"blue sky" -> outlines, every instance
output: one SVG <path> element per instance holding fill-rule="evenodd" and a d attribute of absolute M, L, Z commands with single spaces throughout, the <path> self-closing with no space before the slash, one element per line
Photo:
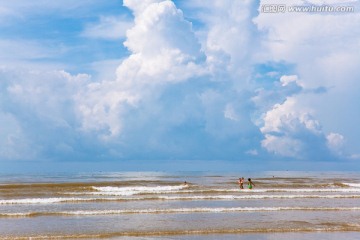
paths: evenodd
<path fill-rule="evenodd" d="M 276 0 L 214 1 L 108 0 L 50 1 L 0 0 L 0 166 L 4 169 L 17 170 L 50 168 L 64 170 L 83 169 L 130 170 L 231 170 L 235 168 L 253 170 L 307 170 L 352 170 L 360 159 L 360 106 L 360 71 L 359 64 L 360 18 L 358 0 L 293 0 L 286 5 L 315 5 L 354 6 L 354 12 L 312 13 L 265 13 L 260 11 L 265 4 L 284 3 Z"/>

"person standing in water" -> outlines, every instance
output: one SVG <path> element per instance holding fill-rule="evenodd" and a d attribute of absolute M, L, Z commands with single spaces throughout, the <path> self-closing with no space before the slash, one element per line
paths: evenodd
<path fill-rule="evenodd" d="M 241 189 L 245 188 L 243 186 L 244 181 L 244 177 L 241 178 L 240 177 L 238 181 L 240 189 Z"/>
<path fill-rule="evenodd" d="M 251 178 L 248 178 L 248 189 L 252 189 L 254 185 L 255 186 L 256 185 L 252 182 Z"/>

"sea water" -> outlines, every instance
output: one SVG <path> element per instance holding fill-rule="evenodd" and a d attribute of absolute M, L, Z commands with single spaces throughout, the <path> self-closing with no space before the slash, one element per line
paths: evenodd
<path fill-rule="evenodd" d="M 25 175 L 0 175 L 0 239 L 44 239 L 48 238 L 59 239 L 96 239 L 103 238 L 126 239 L 289 239 L 360 239 L 360 172 L 265 172 L 231 173 L 183 172 L 168 173 L 160 172 L 99 172 L 95 173 Z M 255 185 L 254 189 L 247 189 L 245 180 L 244 189 L 240 189 L 237 182 L 239 177 L 251 178 Z"/>

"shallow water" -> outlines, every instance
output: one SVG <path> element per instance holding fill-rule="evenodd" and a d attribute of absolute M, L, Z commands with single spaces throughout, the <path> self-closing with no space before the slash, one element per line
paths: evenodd
<path fill-rule="evenodd" d="M 149 239 L 153 238 L 172 239 L 220 239 L 224 237 L 230 239 L 304 239 L 300 236 L 321 239 L 359 239 L 360 227 L 360 173 L 338 172 L 325 173 L 305 172 L 270 172 L 248 173 L 245 177 L 251 177 L 256 186 L 253 190 L 246 189 L 240 190 L 237 181 L 240 175 L 232 173 L 212 173 L 194 172 L 188 173 L 136 172 L 121 172 L 117 173 L 96 173 L 37 175 L 0 175 L 0 235 L 1 239 L 28 238 L 82 238 Z"/>

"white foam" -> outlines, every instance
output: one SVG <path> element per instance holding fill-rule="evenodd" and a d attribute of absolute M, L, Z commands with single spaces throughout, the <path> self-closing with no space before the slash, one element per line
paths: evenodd
<path fill-rule="evenodd" d="M 243 199 L 284 199 L 305 198 L 323 198 L 327 199 L 340 198 L 360 198 L 360 195 L 199 195 L 197 196 L 159 196 L 158 199 L 171 200 L 222 200 Z"/>
<path fill-rule="evenodd" d="M 360 187 L 359 189 L 351 188 L 321 188 L 313 189 L 310 188 L 306 189 L 274 189 L 267 192 L 272 192 L 270 191 L 278 192 L 336 192 L 347 193 L 360 192 Z"/>
<path fill-rule="evenodd" d="M 274 208 L 268 207 L 260 207 L 256 208 L 246 207 L 244 208 L 187 208 L 165 209 L 139 209 L 117 210 L 107 210 L 79 211 L 75 211 L 59 212 L 59 214 L 70 215 L 97 215 L 120 214 L 154 214 L 177 213 L 186 213 L 207 212 L 242 212 L 247 211 L 245 212 L 254 211 L 269 211 L 292 210 L 297 210 L 297 208 L 286 208 L 288 207 L 282 208 L 278 207 Z"/>
<path fill-rule="evenodd" d="M 360 188 L 360 183 L 343 183 L 343 184 L 351 187 Z"/>
<path fill-rule="evenodd" d="M 112 186 L 104 187 L 92 187 L 93 189 L 97 191 L 98 192 L 92 192 L 88 194 L 99 195 L 104 195 L 125 196 L 130 196 L 138 194 L 163 193 L 178 192 L 178 191 L 188 187 L 189 186 L 183 185 L 179 185 L 181 186 L 160 186 L 150 187 L 146 186 L 124 187 L 110 187 Z"/>
<path fill-rule="evenodd" d="M 208 208 L 183 208 L 161 209 L 135 209 L 113 210 L 88 210 L 72 211 L 50 212 L 38 212 L 16 213 L 2 213 L 0 216 L 7 217 L 24 217 L 29 216 L 52 215 L 100 215 L 141 214 L 160 214 L 183 213 L 213 213 L 236 212 L 248 212 L 271 211 L 359 211 L 360 207 L 248 207 L 218 208 Z"/>
<path fill-rule="evenodd" d="M 299 188 L 297 189 L 283 188 L 255 189 L 221 189 L 193 190 L 186 190 L 182 191 L 182 193 L 213 192 L 237 192 L 242 193 L 240 192 L 247 193 L 258 193 L 279 192 L 292 192 L 296 193 L 307 192 L 307 193 L 312 192 L 334 192 L 349 193 L 360 192 L 360 185 L 359 188 Z"/>
<path fill-rule="evenodd" d="M 166 209 L 141 209 L 119 210 L 86 211 L 64 212 L 65 213 L 77 215 L 86 215 L 90 214 L 94 215 L 105 214 L 128 214 L 135 213 L 133 214 L 140 213 L 181 213 L 204 212 L 242 212 L 265 211 L 281 211 L 298 210 L 321 211 L 343 211 L 360 210 L 360 207 L 302 207 L 236 207 L 232 208 L 188 208 Z"/>
<path fill-rule="evenodd" d="M 26 198 L 24 199 L 14 199 L 0 200 L 0 205 L 20 204 L 49 204 L 67 202 L 76 202 L 87 201 L 91 201 L 100 200 L 96 198 Z"/>
<path fill-rule="evenodd" d="M 214 189 L 210 188 L 200 189 L 189 189 L 189 187 L 185 185 L 171 186 L 156 186 L 152 187 L 148 186 L 118 187 L 107 186 L 105 187 L 97 187 L 93 186 L 92 189 L 96 191 L 88 192 L 80 192 L 66 193 L 72 195 L 89 195 L 112 196 L 129 196 L 145 194 L 154 194 L 183 193 L 181 194 L 190 193 L 236 193 L 267 193 L 271 192 L 308 193 L 324 192 L 341 193 L 360 193 L 360 184 L 354 184 L 346 183 L 352 188 L 285 188 L 270 188 L 266 189 L 262 188 L 252 189 L 246 189 L 232 188 L 228 189 L 224 188 L 218 188 Z"/>
<path fill-rule="evenodd" d="M 156 200 L 207 200 L 236 200 L 259 199 L 285 199 L 308 198 L 321 198 L 325 199 L 346 198 L 360 198 L 360 195 L 342 195 L 338 194 L 330 195 L 313 195 L 295 194 L 290 195 L 199 195 L 185 196 L 181 195 L 173 196 L 139 197 L 107 197 L 85 198 L 36 198 L 14 199 L 0 200 L 0 205 L 33 204 L 51 204 L 71 202 L 101 201 L 127 201 Z"/>

